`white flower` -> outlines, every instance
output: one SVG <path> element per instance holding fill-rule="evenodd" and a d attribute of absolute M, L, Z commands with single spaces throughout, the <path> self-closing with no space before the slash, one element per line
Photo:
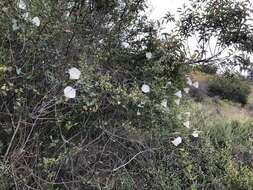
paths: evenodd
<path fill-rule="evenodd" d="M 191 81 L 190 77 L 187 77 L 187 83 L 190 87 L 192 85 L 192 81 Z"/>
<path fill-rule="evenodd" d="M 65 14 L 65 15 L 67 19 L 70 15 L 70 11 L 66 11 Z"/>
<path fill-rule="evenodd" d="M 68 2 L 67 4 L 67 8 L 70 9 L 75 5 L 75 2 Z"/>
<path fill-rule="evenodd" d="M 184 87 L 184 92 L 188 94 L 190 89 L 187 87 L 185 89 Z"/>
<path fill-rule="evenodd" d="M 182 143 L 182 138 L 180 137 L 175 138 L 173 141 L 170 141 L 174 144 L 173 145 L 177 146 Z"/>
<path fill-rule="evenodd" d="M 68 98 L 75 98 L 76 96 L 76 89 L 72 88 L 71 86 L 67 86 L 64 90 L 64 96 Z"/>
<path fill-rule="evenodd" d="M 12 27 L 13 31 L 15 31 L 19 29 L 19 27 L 16 19 L 12 19 Z"/>
<path fill-rule="evenodd" d="M 175 101 L 176 105 L 178 105 L 179 107 L 180 103 L 180 99 L 176 99 Z"/>
<path fill-rule="evenodd" d="M 27 20 L 29 16 L 29 12 L 24 13 L 22 16 L 25 20 Z"/>
<path fill-rule="evenodd" d="M 103 38 L 102 40 L 101 38 L 99 41 L 99 44 L 103 44 L 104 42 Z"/>
<path fill-rule="evenodd" d="M 137 105 L 137 107 L 142 108 L 144 107 L 145 103 L 146 102 L 141 102 L 141 103 Z"/>
<path fill-rule="evenodd" d="M 192 136 L 196 138 L 200 136 L 199 135 L 200 131 L 194 131 L 192 134 Z"/>
<path fill-rule="evenodd" d="M 198 81 L 195 82 L 191 85 L 195 87 L 195 88 L 199 88 L 199 84 Z"/>
<path fill-rule="evenodd" d="M 186 128 L 190 128 L 190 122 L 188 121 L 184 122 L 183 124 Z"/>
<path fill-rule="evenodd" d="M 175 94 L 178 98 L 182 98 L 182 92 L 180 91 L 176 92 Z"/>
<path fill-rule="evenodd" d="M 40 27 L 40 19 L 38 17 L 34 17 L 31 21 L 34 25 L 38 27 L 39 25 Z"/>
<path fill-rule="evenodd" d="M 140 111 L 137 111 L 137 116 L 140 116 L 141 115 Z"/>
<path fill-rule="evenodd" d="M 149 61 L 152 57 L 152 53 L 150 52 L 146 52 L 146 57 Z"/>
<path fill-rule="evenodd" d="M 115 23 L 114 22 L 110 22 L 105 25 L 108 29 L 112 30 L 111 29 L 115 26 Z"/>
<path fill-rule="evenodd" d="M 162 100 L 161 104 L 165 109 L 167 106 L 167 100 L 165 98 L 164 100 Z"/>
<path fill-rule="evenodd" d="M 123 42 L 121 43 L 124 48 L 129 48 L 130 46 L 130 44 L 126 42 Z"/>
<path fill-rule="evenodd" d="M 78 80 L 79 79 L 81 74 L 80 70 L 78 70 L 78 69 L 74 67 L 68 70 L 69 71 L 70 79 L 73 80 Z"/>
<path fill-rule="evenodd" d="M 3 7 L 2 10 L 3 12 L 7 13 L 8 9 L 7 7 Z"/>
<path fill-rule="evenodd" d="M 166 84 L 171 85 L 173 83 L 170 81 Z"/>
<path fill-rule="evenodd" d="M 26 9 L 26 5 L 24 1 L 23 0 L 19 0 L 18 3 L 18 8 L 23 9 L 21 10 L 25 10 Z"/>
<path fill-rule="evenodd" d="M 150 91 L 150 87 L 148 85 L 144 84 L 143 84 L 141 88 L 142 92 L 147 93 L 151 92 Z"/>

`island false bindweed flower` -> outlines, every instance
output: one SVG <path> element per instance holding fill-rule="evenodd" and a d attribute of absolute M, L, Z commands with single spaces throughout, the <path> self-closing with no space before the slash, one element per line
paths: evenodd
<path fill-rule="evenodd" d="M 190 122 L 188 121 L 184 122 L 183 124 L 186 128 L 190 128 Z"/>
<path fill-rule="evenodd" d="M 38 17 L 34 17 L 31 21 L 35 26 L 39 27 L 40 25 L 40 19 Z"/>
<path fill-rule="evenodd" d="M 184 91 L 187 95 L 188 94 L 190 90 L 187 86 L 185 89 L 184 87 Z"/>
<path fill-rule="evenodd" d="M 149 61 L 152 57 L 152 53 L 150 52 L 146 52 L 146 57 Z"/>
<path fill-rule="evenodd" d="M 196 88 L 199 88 L 199 84 L 198 81 L 195 82 L 191 85 Z"/>
<path fill-rule="evenodd" d="M 176 105 L 178 105 L 179 107 L 180 103 L 180 99 L 176 99 L 175 101 Z"/>
<path fill-rule="evenodd" d="M 75 6 L 75 2 L 68 2 L 67 4 L 67 8 L 70 9 Z"/>
<path fill-rule="evenodd" d="M 126 42 L 123 42 L 121 43 L 124 48 L 129 48 L 130 46 L 130 44 Z"/>
<path fill-rule="evenodd" d="M 12 27 L 13 31 L 15 31 L 19 29 L 18 23 L 16 19 L 12 19 Z"/>
<path fill-rule="evenodd" d="M 182 92 L 180 91 L 176 92 L 175 94 L 178 98 L 182 98 Z"/>
<path fill-rule="evenodd" d="M 73 80 L 78 80 L 79 79 L 81 74 L 80 70 L 78 70 L 78 69 L 74 67 L 68 70 L 69 71 L 70 79 Z"/>
<path fill-rule="evenodd" d="M 192 136 L 196 138 L 200 136 L 199 135 L 200 131 L 193 131 Z"/>
<path fill-rule="evenodd" d="M 182 138 L 180 137 L 175 138 L 173 141 L 171 141 L 173 145 L 177 146 L 182 143 Z"/>
<path fill-rule="evenodd" d="M 26 5 L 24 1 L 23 0 L 19 0 L 17 5 L 19 6 L 17 7 L 23 10 L 27 9 L 26 8 Z"/>
<path fill-rule="evenodd" d="M 165 109 L 167 106 L 167 100 L 165 98 L 164 100 L 162 100 L 161 104 Z"/>
<path fill-rule="evenodd" d="M 67 86 L 64 90 L 64 96 L 67 98 L 71 98 L 69 99 L 74 98 L 76 97 L 76 89 L 72 88 L 71 86 Z"/>
<path fill-rule="evenodd" d="M 141 88 L 142 92 L 145 93 L 149 93 L 150 91 L 150 87 L 148 85 L 144 84 L 143 84 Z"/>
<path fill-rule="evenodd" d="M 29 12 L 25 12 L 22 16 L 25 20 L 28 20 L 29 16 Z"/>

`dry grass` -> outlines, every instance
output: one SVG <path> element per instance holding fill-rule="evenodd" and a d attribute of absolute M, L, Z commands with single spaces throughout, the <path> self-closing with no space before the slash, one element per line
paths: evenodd
<path fill-rule="evenodd" d="M 206 82 L 214 76 L 212 75 L 211 75 L 198 71 L 193 71 L 191 74 L 191 75 L 194 81 L 195 80 L 196 80 L 200 82 Z"/>
<path fill-rule="evenodd" d="M 199 108 L 208 115 L 209 119 L 219 119 L 229 121 L 238 121 L 242 122 L 253 121 L 253 112 L 248 111 L 246 108 L 241 107 L 241 105 L 240 104 L 236 104 L 228 101 L 219 100 L 212 98 L 208 98 L 203 101 L 204 102 L 199 103 L 195 103 L 198 108 Z"/>

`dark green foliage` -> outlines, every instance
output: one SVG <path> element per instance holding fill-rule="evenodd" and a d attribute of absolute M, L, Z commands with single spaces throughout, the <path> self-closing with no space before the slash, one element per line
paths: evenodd
<path fill-rule="evenodd" d="M 139 189 L 163 189 L 167 190 L 174 189 L 187 189 L 190 187 L 193 189 L 218 190 L 224 189 L 237 189 L 250 190 L 253 184 L 253 175 L 252 171 L 253 164 L 240 158 L 241 152 L 250 154 L 252 144 L 249 140 L 252 127 L 251 123 L 242 124 L 235 122 L 230 123 L 222 122 L 216 122 L 214 125 L 208 122 L 208 126 L 203 126 L 203 132 L 200 138 L 196 139 L 190 136 L 184 139 L 184 142 L 178 149 L 170 145 L 167 138 L 153 139 L 152 142 L 153 146 L 160 146 L 160 150 L 155 150 L 151 153 L 145 154 L 138 159 L 142 160 L 128 167 L 128 172 L 141 175 L 142 183 L 139 183 L 133 179 L 130 183 L 137 188 L 136 184 L 142 185 L 144 186 L 138 186 Z M 146 159 L 144 158 L 152 158 L 152 160 Z"/>
<path fill-rule="evenodd" d="M 204 100 L 207 96 L 206 92 L 202 89 L 198 88 L 191 88 L 190 90 L 190 94 L 193 99 L 198 102 L 200 102 Z"/>
<path fill-rule="evenodd" d="M 167 34 L 165 40 L 159 37 L 159 28 L 154 22 L 150 22 L 143 12 L 147 6 L 145 0 L 88 0 L 61 0 L 57 1 L 25 0 L 26 10 L 20 9 L 17 5 L 18 1 L 0 0 L 0 7 L 0 109 L 0 189 L 31 189 L 50 190 L 71 189 L 75 190 L 90 189 L 122 190 L 139 189 L 185 189 L 191 188 L 218 189 L 231 185 L 233 180 L 228 177 L 226 184 L 224 177 L 228 173 L 224 168 L 232 156 L 228 149 L 222 150 L 214 144 L 217 140 L 213 137 L 194 139 L 182 126 L 182 121 L 178 118 L 180 110 L 175 104 L 175 93 L 185 87 L 185 77 L 190 68 L 187 62 L 183 38 L 179 33 Z M 65 99 L 63 89 L 67 86 L 73 86 L 77 91 L 76 99 Z M 81 72 L 81 78 L 77 80 L 69 80 L 68 70 L 72 67 L 77 67 Z M 246 167 L 242 176 L 235 174 L 232 178 L 246 181 L 251 174 Z M 183 143 L 176 148 L 171 142 L 179 133 L 184 138 Z M 150 93 L 143 93 L 141 89 L 142 84 L 150 85 Z M 36 16 L 40 19 L 40 26 L 35 26 L 30 20 Z M 152 52 L 152 58 L 147 60 L 145 53 Z M 167 107 L 160 104 L 164 100 L 168 101 Z M 180 103 L 185 104 L 185 92 Z M 230 144 L 219 139 L 220 144 L 226 143 L 226 148 Z M 171 15 L 167 15 L 167 20 L 174 21 Z M 185 27 L 191 30 L 192 26 L 185 23 Z M 235 180 L 233 187 L 240 181 Z M 25 13 L 29 13 L 27 19 Z"/>
<path fill-rule="evenodd" d="M 233 75 L 225 75 L 223 76 L 217 76 L 209 81 L 209 85 L 208 90 L 210 95 L 213 96 L 218 96 L 224 99 L 225 99 L 240 103 L 244 105 L 247 103 L 247 100 L 250 93 L 250 89 L 248 85 L 244 82 L 240 80 L 237 76 Z"/>

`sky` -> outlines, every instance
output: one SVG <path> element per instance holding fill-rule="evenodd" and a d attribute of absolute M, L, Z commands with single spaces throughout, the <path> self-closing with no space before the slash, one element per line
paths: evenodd
<path fill-rule="evenodd" d="M 182 6 L 185 2 L 186 4 L 189 3 L 189 0 L 148 0 L 149 6 L 150 4 L 151 13 L 150 17 L 155 20 L 158 19 L 162 18 L 169 10 L 172 14 L 176 14 L 176 12 L 177 8 L 182 7 Z"/>
<path fill-rule="evenodd" d="M 181 7 L 183 7 L 184 4 L 189 4 L 189 0 L 147 0 L 148 2 L 149 8 L 147 12 L 147 13 L 149 16 L 150 20 L 157 21 L 155 20 L 160 20 L 169 12 L 177 18 L 178 12 L 177 14 L 177 9 Z M 171 30 L 175 27 L 175 23 L 171 22 L 170 22 L 165 25 L 162 26 L 163 29 L 162 32 L 171 32 Z"/>
<path fill-rule="evenodd" d="M 185 4 L 189 4 L 189 0 L 148 0 L 149 9 L 147 13 L 148 13 L 150 19 L 153 20 L 160 20 L 169 12 L 177 17 L 178 13 L 177 14 L 177 9 L 181 7 Z M 164 26 L 162 32 L 169 32 L 175 27 L 175 23 L 171 22 Z M 196 46 L 195 37 L 194 39 L 190 39 L 190 41 L 188 44 L 188 45 L 190 48 L 191 53 L 193 53 L 196 48 Z"/>

